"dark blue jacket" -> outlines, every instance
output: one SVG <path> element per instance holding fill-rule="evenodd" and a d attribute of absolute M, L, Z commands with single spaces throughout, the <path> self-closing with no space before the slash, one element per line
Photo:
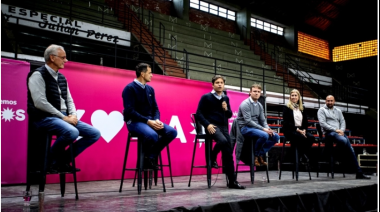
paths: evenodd
<path fill-rule="evenodd" d="M 153 88 L 145 83 L 145 89 L 141 88 L 137 83 L 131 82 L 123 90 L 122 94 L 124 109 L 123 113 L 124 117 L 124 121 L 127 122 L 131 120 L 133 122 L 140 122 L 147 123 L 148 120 L 153 120 L 160 119 L 160 115 L 155 97 L 155 93 Z"/>

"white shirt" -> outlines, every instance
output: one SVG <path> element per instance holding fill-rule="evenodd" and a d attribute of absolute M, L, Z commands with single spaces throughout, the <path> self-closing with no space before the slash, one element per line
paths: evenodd
<path fill-rule="evenodd" d="M 294 118 L 295 126 L 297 127 L 302 126 L 302 121 L 303 117 L 301 111 L 300 112 L 299 108 L 294 108 L 293 110 Z"/>

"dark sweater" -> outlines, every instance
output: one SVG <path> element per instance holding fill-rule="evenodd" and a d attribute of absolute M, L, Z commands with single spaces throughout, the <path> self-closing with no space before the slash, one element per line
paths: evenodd
<path fill-rule="evenodd" d="M 156 101 L 155 96 L 154 90 L 150 85 L 145 84 L 145 89 L 141 88 L 137 83 L 133 82 L 127 85 L 124 89 L 122 93 L 124 109 L 123 113 L 124 117 L 124 121 L 127 122 L 131 120 L 133 122 L 140 122 L 147 123 L 148 120 L 153 120 L 160 119 L 160 115 Z"/>
<path fill-rule="evenodd" d="M 44 80 L 46 89 L 45 92 L 47 101 L 54 107 L 61 112 L 61 96 L 65 101 L 67 108 L 67 81 L 64 75 L 58 72 L 58 80 L 55 80 L 46 68 L 47 67 L 43 66 L 29 73 L 27 79 L 27 83 L 32 74 L 36 71 L 39 71 Z M 51 114 L 36 108 L 33 101 L 30 90 L 29 91 L 29 86 L 27 86 L 28 90 L 28 99 L 27 110 L 30 119 L 35 120 L 40 120 L 44 118 L 54 116 Z M 61 91 L 61 94 L 59 92 L 58 87 Z"/>
<path fill-rule="evenodd" d="M 286 136 L 295 132 L 296 132 L 297 127 L 295 126 L 294 115 L 293 110 L 289 108 L 285 105 L 283 108 L 283 131 L 285 135 Z M 307 116 L 305 112 L 305 107 L 303 112 L 302 110 L 301 112 L 303 117 L 302 122 L 302 126 L 298 128 L 301 130 L 307 130 L 308 128 L 308 121 Z"/>
<path fill-rule="evenodd" d="M 228 96 L 224 96 L 221 100 L 219 100 L 211 93 L 207 93 L 202 96 L 200 101 L 198 107 L 196 114 L 199 121 L 206 129 L 209 124 L 212 124 L 218 126 L 223 126 L 227 127 L 228 125 L 228 119 L 232 117 L 232 113 L 230 105 Z M 226 112 L 222 107 L 222 102 L 226 100 L 228 110 Z"/>

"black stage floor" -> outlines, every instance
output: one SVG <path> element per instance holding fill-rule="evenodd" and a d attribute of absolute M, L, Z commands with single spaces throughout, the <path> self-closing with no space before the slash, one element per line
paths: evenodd
<path fill-rule="evenodd" d="M 367 208 L 377 212 L 377 202 L 373 205 L 373 199 L 377 200 L 377 191 L 378 177 L 373 175 L 371 180 L 356 180 L 354 174 L 347 174 L 344 179 L 342 174 L 336 173 L 334 179 L 329 178 L 324 172 L 317 178 L 316 173 L 312 173 L 312 180 L 309 180 L 307 172 L 300 172 L 299 182 L 292 178 L 292 173 L 288 171 L 282 172 L 282 179 L 278 180 L 278 171 L 269 171 L 270 183 L 267 184 L 265 171 L 257 171 L 255 175 L 255 184 L 250 183 L 249 173 L 238 173 L 238 181 L 248 189 L 243 190 L 227 189 L 225 176 L 221 174 L 212 176 L 212 184 L 216 181 L 212 188 L 208 190 L 205 175 L 194 176 L 191 187 L 188 187 L 189 176 L 174 177 L 174 188 L 170 184 L 170 178 L 165 178 L 167 192 L 163 193 L 161 181 L 150 189 L 142 191 L 141 195 L 137 195 L 137 188 L 132 186 L 132 179 L 124 180 L 124 187 L 122 194 L 118 192 L 120 184 L 119 180 L 85 182 L 78 182 L 79 200 L 75 200 L 73 183 L 66 183 L 66 196 L 61 198 L 59 184 L 46 184 L 43 208 L 38 208 L 38 185 L 32 186 L 33 195 L 30 208 L 24 207 L 22 193 L 25 189 L 25 185 L 7 186 L 2 185 L 1 194 L 1 211 L 67 211 L 71 212 L 88 211 L 183 211 L 191 210 L 196 211 L 246 211 L 241 208 L 247 208 L 247 204 L 251 201 L 257 204 L 248 211 L 260 211 L 260 206 L 256 203 L 267 198 L 266 204 L 283 204 L 290 208 L 297 202 L 293 197 L 305 200 L 300 204 L 305 208 L 310 208 L 305 197 L 320 194 L 327 194 L 331 193 L 330 197 L 323 196 L 319 197 L 321 204 L 346 204 L 342 202 L 329 202 L 333 196 L 341 195 L 339 191 L 347 191 L 355 200 L 360 199 Z M 274 209 L 268 211 L 282 211 L 276 205 L 272 205 Z M 369 202 L 373 206 L 368 206 Z M 325 212 L 330 210 L 325 208 Z M 294 211 L 289 209 L 284 211 Z"/>

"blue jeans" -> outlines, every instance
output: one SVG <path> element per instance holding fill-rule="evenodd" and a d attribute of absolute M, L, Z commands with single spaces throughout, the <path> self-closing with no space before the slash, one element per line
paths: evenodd
<path fill-rule="evenodd" d="M 274 144 L 278 142 L 279 138 L 279 135 L 275 133 L 274 134 L 273 136 L 269 136 L 269 134 L 264 131 L 263 130 L 245 126 L 241 130 L 242 135 L 245 137 L 253 138 L 257 139 L 255 146 L 254 152 L 255 156 L 264 156 L 271 148 Z"/>
<path fill-rule="evenodd" d="M 37 129 L 46 131 L 50 134 L 58 136 L 56 140 L 51 148 L 50 155 L 50 164 L 60 163 L 71 163 L 71 150 L 69 147 L 66 151 L 65 149 L 68 145 L 74 142 L 73 149 L 74 157 L 76 157 L 88 147 L 95 143 L 100 137 L 100 133 L 97 129 L 86 123 L 79 121 L 76 126 L 72 125 L 60 118 L 56 117 L 48 117 L 34 123 Z M 83 137 L 77 140 L 76 140 L 79 136 Z"/>
<path fill-rule="evenodd" d="M 162 150 L 173 140 L 177 137 L 177 131 L 173 128 L 165 124 L 164 123 L 164 128 L 160 130 L 155 130 L 148 125 L 148 124 L 140 122 L 132 122 L 128 124 L 127 125 L 128 131 L 135 134 L 140 138 L 138 139 L 143 139 L 144 145 L 143 145 L 145 155 L 149 157 L 153 158 L 157 157 Z"/>
<path fill-rule="evenodd" d="M 345 157 L 346 155 L 348 159 L 350 164 L 354 165 L 357 171 L 358 172 L 362 172 L 361 168 L 359 166 L 353 147 L 352 147 L 350 142 L 346 135 L 342 136 L 341 137 L 338 133 L 331 131 L 325 133 L 325 137 L 326 141 L 335 142 L 337 146 L 337 149 L 340 149 Z"/>

